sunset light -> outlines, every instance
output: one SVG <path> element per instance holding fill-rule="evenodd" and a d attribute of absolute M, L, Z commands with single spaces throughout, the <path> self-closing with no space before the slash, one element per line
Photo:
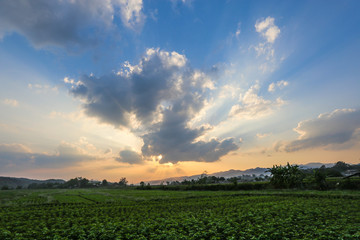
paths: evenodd
<path fill-rule="evenodd" d="M 242 170 L 259 167 L 268 168 L 276 164 L 334 163 L 341 161 L 354 164 L 360 162 L 360 42 L 359 13 L 360 1 L 218 1 L 178 0 L 150 1 L 145 0 L 63 1 L 16 1 L 2 0 L 0 7 L 0 175 L 5 176 L 43 179 L 56 178 L 67 180 L 76 177 L 117 182 L 122 177 L 126 177 L 130 184 L 168 178 L 218 172 L 233 169 Z"/>

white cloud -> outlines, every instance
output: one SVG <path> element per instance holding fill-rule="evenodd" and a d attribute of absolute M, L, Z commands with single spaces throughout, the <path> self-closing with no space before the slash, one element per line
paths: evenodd
<path fill-rule="evenodd" d="M 265 31 L 268 27 L 274 25 L 274 18 L 268 17 L 265 20 L 261 21 L 257 20 L 256 24 L 255 25 L 256 30 L 257 32 L 261 32 Z"/>
<path fill-rule="evenodd" d="M 280 81 L 279 81 L 275 83 L 274 82 L 269 85 L 268 90 L 269 92 L 273 92 L 277 89 L 275 88 L 282 89 L 290 84 L 286 81 L 282 80 Z"/>
<path fill-rule="evenodd" d="M 238 37 L 239 37 L 240 33 L 241 33 L 240 29 L 237 29 L 236 33 L 235 31 L 235 36 Z"/>
<path fill-rule="evenodd" d="M 276 84 L 275 83 L 271 83 L 268 88 L 269 93 L 270 92 L 274 92 L 276 87 Z"/>
<path fill-rule="evenodd" d="M 260 56 L 264 56 L 266 61 L 262 64 L 261 64 L 259 68 L 262 72 L 273 71 L 276 63 L 275 55 L 275 51 L 273 47 L 273 42 L 277 39 L 279 34 L 280 34 L 280 30 L 274 23 L 275 19 L 270 17 L 267 17 L 264 21 L 264 19 L 256 21 L 255 27 L 256 31 L 266 40 L 264 42 L 260 42 L 257 46 L 251 46 L 256 52 L 258 57 Z"/>
<path fill-rule="evenodd" d="M 317 118 L 300 122 L 294 130 L 300 135 L 298 139 L 289 143 L 284 146 L 285 151 L 289 152 L 296 151 L 303 149 L 321 147 L 326 147 L 331 148 L 335 147 L 339 148 L 352 146 L 355 142 L 359 143 L 360 139 L 360 110 L 348 109 L 337 109 L 330 113 L 320 114 Z"/>
<path fill-rule="evenodd" d="M 232 86 L 234 85 L 227 84 L 221 87 L 219 92 L 218 97 L 222 99 L 227 98 L 235 99 L 236 98 L 240 95 L 241 89 L 242 88 L 236 87 Z"/>
<path fill-rule="evenodd" d="M 172 2 L 173 8 L 174 10 L 177 6 L 178 7 L 179 4 L 178 3 L 180 2 L 186 6 L 189 7 L 193 6 L 192 5 L 193 0 L 169 0 Z"/>
<path fill-rule="evenodd" d="M 5 99 L 1 102 L 5 105 L 7 105 L 12 107 L 16 107 L 20 104 L 19 103 L 17 100 L 13 99 Z"/>
<path fill-rule="evenodd" d="M 255 27 L 256 31 L 260 33 L 267 41 L 269 43 L 274 43 L 280 33 L 280 29 L 274 24 L 275 19 L 271 17 L 268 17 L 264 20 L 257 20 Z"/>
<path fill-rule="evenodd" d="M 282 80 L 277 82 L 277 86 L 281 89 L 285 87 L 286 85 L 287 87 L 289 83 L 286 81 Z"/>
<path fill-rule="evenodd" d="M 68 78 L 70 77 L 66 77 L 63 79 L 64 83 L 74 85 L 72 86 L 77 86 L 83 83 L 80 81 L 76 81 L 73 79 Z"/>
<path fill-rule="evenodd" d="M 266 43 L 259 43 L 258 45 L 253 47 L 255 50 L 257 54 L 257 56 L 265 56 L 267 61 L 273 59 L 275 52 L 275 51 L 271 45 Z"/>
<path fill-rule="evenodd" d="M 162 64 L 168 67 L 184 67 L 187 61 L 185 55 L 180 54 L 174 51 L 170 53 L 170 52 L 165 51 L 161 50 L 158 48 L 148 48 L 144 57 L 145 58 L 143 59 L 147 61 L 155 56 L 156 56 L 160 57 Z M 137 69 L 141 70 L 141 68 L 134 68 L 134 66 L 131 66 L 132 70 Z M 127 65 L 131 65 L 128 62 Z"/>
<path fill-rule="evenodd" d="M 191 77 L 190 76 L 192 86 L 199 88 L 207 88 L 211 90 L 217 89 L 216 88 L 214 85 L 214 83 L 209 76 L 208 77 L 205 73 L 198 70 L 194 70 L 194 71 Z"/>
<path fill-rule="evenodd" d="M 260 96 L 258 94 L 260 87 L 259 83 L 256 84 L 249 88 L 247 92 L 242 96 L 240 98 L 240 102 L 232 107 L 229 113 L 230 118 L 231 117 L 243 118 L 248 119 L 256 119 L 271 114 L 275 108 L 277 108 L 285 104 L 285 101 L 278 97 L 275 101 L 267 100 Z"/>
<path fill-rule="evenodd" d="M 58 93 L 58 87 L 56 86 L 51 87 L 50 85 L 33 84 L 29 83 L 28 86 L 28 88 L 33 90 L 37 93 L 44 93 L 53 92 Z"/>
<path fill-rule="evenodd" d="M 260 139 L 270 136 L 270 134 L 268 133 L 260 134 L 262 133 L 258 133 L 257 132 L 256 137 Z"/>
<path fill-rule="evenodd" d="M 241 29 L 241 23 L 240 21 L 237 25 L 237 29 L 236 27 L 235 31 L 230 32 L 230 34 L 226 41 L 229 45 L 233 44 L 233 40 L 236 39 L 234 40 L 238 40 L 240 39 Z"/>
<path fill-rule="evenodd" d="M 238 26 L 235 33 L 235 37 L 238 38 L 239 38 L 241 31 L 240 26 L 241 28 L 241 24 L 239 21 Z"/>
<path fill-rule="evenodd" d="M 262 63 L 259 63 L 258 68 L 262 73 L 271 72 L 272 72 L 276 69 L 277 65 L 277 60 L 275 56 L 275 50 L 272 45 L 272 44 L 265 42 L 261 43 L 260 43 L 256 46 L 251 46 L 251 48 L 253 48 L 255 50 L 257 57 L 262 57 Z"/>
<path fill-rule="evenodd" d="M 127 27 L 135 30 L 139 30 L 142 26 L 143 25 L 145 20 L 145 16 L 142 11 L 143 9 L 143 4 L 142 0 L 113 0 L 113 2 L 116 2 L 120 7 L 121 17 L 123 24 Z"/>

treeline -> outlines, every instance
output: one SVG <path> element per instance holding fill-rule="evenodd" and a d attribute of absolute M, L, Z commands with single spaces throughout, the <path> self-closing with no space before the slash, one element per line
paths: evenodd
<path fill-rule="evenodd" d="M 250 182 L 248 177 L 244 182 L 244 176 L 234 177 L 226 179 L 213 176 L 208 176 L 204 174 L 196 180 L 188 180 L 168 182 L 158 186 L 151 186 L 142 182 L 140 184 L 136 189 L 147 190 L 155 189 L 172 190 L 253 190 L 276 189 L 307 189 L 322 190 L 345 189 L 360 190 L 360 178 L 355 176 L 360 176 L 360 164 L 356 165 L 350 165 L 340 161 L 332 167 L 326 169 L 325 165 L 317 169 L 302 169 L 298 166 L 288 164 L 284 166 L 275 165 L 267 170 L 271 175 L 270 176 L 264 175 L 256 177 Z M 345 173 L 348 177 L 343 177 Z M 354 176 L 354 178 L 349 177 Z"/>
<path fill-rule="evenodd" d="M 329 189 L 360 189 L 360 178 L 355 176 L 360 176 L 360 165 L 350 165 L 343 162 L 337 162 L 333 167 L 327 168 L 323 165 L 322 167 L 315 169 L 301 169 L 296 165 L 292 165 L 288 164 L 284 166 L 279 166 L 275 165 L 268 170 L 271 174 L 271 178 L 269 183 L 271 187 L 278 189 L 289 189 L 293 188 L 304 189 L 331 190 Z M 346 173 L 348 177 L 344 177 L 344 173 Z M 353 176 L 355 178 L 349 178 Z"/>
<path fill-rule="evenodd" d="M 86 178 L 81 177 L 77 177 L 72 179 L 71 179 L 63 183 L 33 183 L 28 186 L 28 189 L 64 189 L 85 188 L 97 188 L 101 187 L 106 188 L 122 188 L 127 186 L 128 182 L 126 178 L 124 177 L 120 178 L 119 182 L 112 183 L 107 181 L 106 179 L 99 181 L 90 180 Z"/>
<path fill-rule="evenodd" d="M 298 166 L 288 164 L 284 166 L 275 165 L 266 171 L 271 175 L 246 175 L 228 178 L 212 176 L 208 176 L 205 171 L 198 179 L 168 182 L 157 185 L 151 185 L 142 181 L 139 186 L 128 185 L 127 179 L 123 176 L 117 183 L 109 182 L 105 179 L 101 181 L 88 180 L 82 177 L 77 177 L 64 182 L 31 183 L 27 188 L 30 189 L 62 189 L 85 188 L 134 188 L 142 190 L 160 189 L 165 190 L 251 190 L 274 189 L 315 189 L 319 190 L 342 189 L 360 189 L 360 164 L 356 165 L 352 165 L 339 161 L 332 167 L 328 168 L 323 165 L 322 167 L 313 169 L 302 169 Z M 3 185 L 2 190 L 6 190 L 13 189 Z M 22 185 L 15 188 L 21 190 Z"/>

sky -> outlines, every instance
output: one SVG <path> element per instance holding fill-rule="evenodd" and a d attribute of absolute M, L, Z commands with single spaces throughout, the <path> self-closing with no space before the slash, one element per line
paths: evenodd
<path fill-rule="evenodd" d="M 342 161 L 353 164 L 360 163 L 360 18 L 359 12 L 360 1 L 354 0 L 298 1 L 176 0 L 0 0 L 0 175 L 41 179 L 55 178 L 68 179 L 81 176 L 90 179 L 116 181 L 125 176 L 130 183 L 197 174 L 260 167 L 271 167 L 276 164 L 304 164 L 312 162 L 331 163 Z"/>

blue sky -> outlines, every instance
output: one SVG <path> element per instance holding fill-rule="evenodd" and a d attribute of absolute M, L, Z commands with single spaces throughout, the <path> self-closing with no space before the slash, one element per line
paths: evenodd
<path fill-rule="evenodd" d="M 360 64 L 358 57 L 360 53 L 359 1 L 244 1 L 156 0 L 57 1 L 18 1 L 2 0 L 0 4 L 0 146 L 0 175 L 40 178 L 68 178 L 79 176 L 117 181 L 119 177 L 126 177 L 132 182 L 160 179 L 164 177 L 197 174 L 205 170 L 209 172 L 257 167 L 270 167 L 274 164 L 345 161 L 351 163 L 360 163 L 360 127 Z"/>

